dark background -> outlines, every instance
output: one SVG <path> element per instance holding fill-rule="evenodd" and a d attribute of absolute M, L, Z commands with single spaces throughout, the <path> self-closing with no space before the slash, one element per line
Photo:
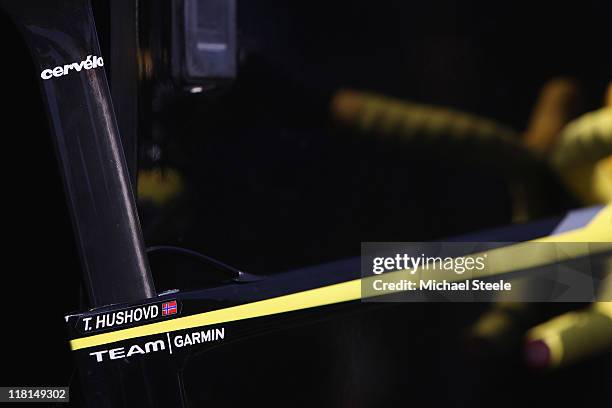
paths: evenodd
<path fill-rule="evenodd" d="M 171 108 L 161 122 L 175 130 L 169 138 L 166 162 L 180 169 L 188 182 L 188 198 L 176 214 L 170 213 L 160 225 L 150 226 L 145 215 L 143 221 L 148 244 L 172 243 L 194 248 L 252 272 L 269 273 L 358 254 L 360 241 L 425 241 L 510 223 L 510 210 L 503 177 L 474 165 L 441 163 L 434 157 L 374 149 L 338 138 L 328 125 L 327 109 L 331 93 L 344 86 L 365 89 L 426 103 L 446 105 L 494 118 L 518 130 L 523 129 L 540 86 L 553 76 L 568 75 L 579 79 L 584 85 L 586 108 L 598 107 L 611 74 L 610 7 L 606 1 L 545 2 L 433 1 L 298 1 L 264 0 L 238 2 L 242 49 L 240 76 L 233 90 L 215 102 L 177 112 Z M 1 116 L 3 121 L 2 156 L 4 233 L 2 279 L 4 309 L 1 334 L 2 385 L 66 385 L 73 369 L 64 336 L 63 315 L 79 307 L 79 268 L 51 142 L 38 91 L 37 78 L 27 52 L 4 15 L 0 23 L 3 42 L 0 76 L 3 82 Z M 593 361 L 544 381 L 541 387 L 549 392 L 564 385 L 574 387 L 598 402 L 606 401 L 604 363 Z M 432 339 L 460 330 L 445 319 L 445 306 L 431 305 L 420 308 Z M 452 305 L 454 315 L 472 319 L 481 305 Z M 424 354 L 439 352 L 446 342 L 423 342 Z M 431 377 L 455 370 L 442 358 Z M 500 382 L 491 393 L 506 397 L 509 392 Z M 105 21 L 99 21 L 103 43 Z M 95 2 L 102 16 L 104 2 Z M 509 374 L 523 373 L 513 365 Z"/>

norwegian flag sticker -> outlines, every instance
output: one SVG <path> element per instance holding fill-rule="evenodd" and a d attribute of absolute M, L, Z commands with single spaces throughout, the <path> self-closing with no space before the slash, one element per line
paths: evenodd
<path fill-rule="evenodd" d="M 176 300 L 172 300 L 174 301 L 167 302 L 162 304 L 162 316 L 166 316 L 173 315 L 177 313 L 177 304 Z"/>

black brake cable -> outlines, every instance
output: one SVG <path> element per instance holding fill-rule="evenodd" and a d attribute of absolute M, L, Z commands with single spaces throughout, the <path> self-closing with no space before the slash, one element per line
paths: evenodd
<path fill-rule="evenodd" d="M 146 250 L 147 254 L 150 254 L 154 252 L 174 252 L 176 253 L 190 256 L 216 268 L 231 275 L 233 281 L 238 282 L 251 282 L 260 280 L 262 277 L 244 272 L 219 260 L 190 249 L 168 245 L 149 246 Z"/>

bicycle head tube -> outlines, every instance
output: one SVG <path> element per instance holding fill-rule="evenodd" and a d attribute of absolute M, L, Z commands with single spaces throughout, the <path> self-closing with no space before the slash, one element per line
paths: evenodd
<path fill-rule="evenodd" d="M 91 307 L 135 301 L 156 296 L 145 252 L 140 226 L 104 69 L 104 60 L 101 54 L 89 0 L 0 0 L 0 5 L 10 16 L 21 33 L 32 55 L 51 127 L 81 261 L 85 286 Z"/>

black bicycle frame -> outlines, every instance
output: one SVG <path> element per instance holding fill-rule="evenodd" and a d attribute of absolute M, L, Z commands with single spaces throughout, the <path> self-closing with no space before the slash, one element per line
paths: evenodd
<path fill-rule="evenodd" d="M 198 291 L 156 294 L 144 249 L 132 191 L 114 115 L 89 0 L 0 0 L 0 4 L 10 15 L 26 41 L 40 75 L 40 85 L 50 121 L 83 267 L 83 276 L 90 302 L 91 310 L 69 315 L 66 320 L 86 405 L 90 407 L 184 407 L 188 405 L 183 374 L 190 358 L 223 345 L 229 347 L 252 336 L 288 327 L 291 323 L 310 324 L 349 313 L 369 311 L 380 308 L 381 304 L 362 304 L 355 295 L 355 285 L 360 275 L 360 260 L 356 259 L 308 269 L 279 274 L 260 281 L 238 282 Z M 318 291 L 322 288 L 335 295 L 337 301 L 330 301 Z M 383 316 L 379 314 L 369 318 L 375 320 Z"/>
<path fill-rule="evenodd" d="M 139 222 L 106 78 L 89 0 L 2 0 L 0 4 L 12 18 L 30 50 L 35 66 L 40 74 L 39 80 L 54 139 L 81 261 L 85 287 L 91 308 L 155 297 L 155 292 L 143 244 Z"/>

